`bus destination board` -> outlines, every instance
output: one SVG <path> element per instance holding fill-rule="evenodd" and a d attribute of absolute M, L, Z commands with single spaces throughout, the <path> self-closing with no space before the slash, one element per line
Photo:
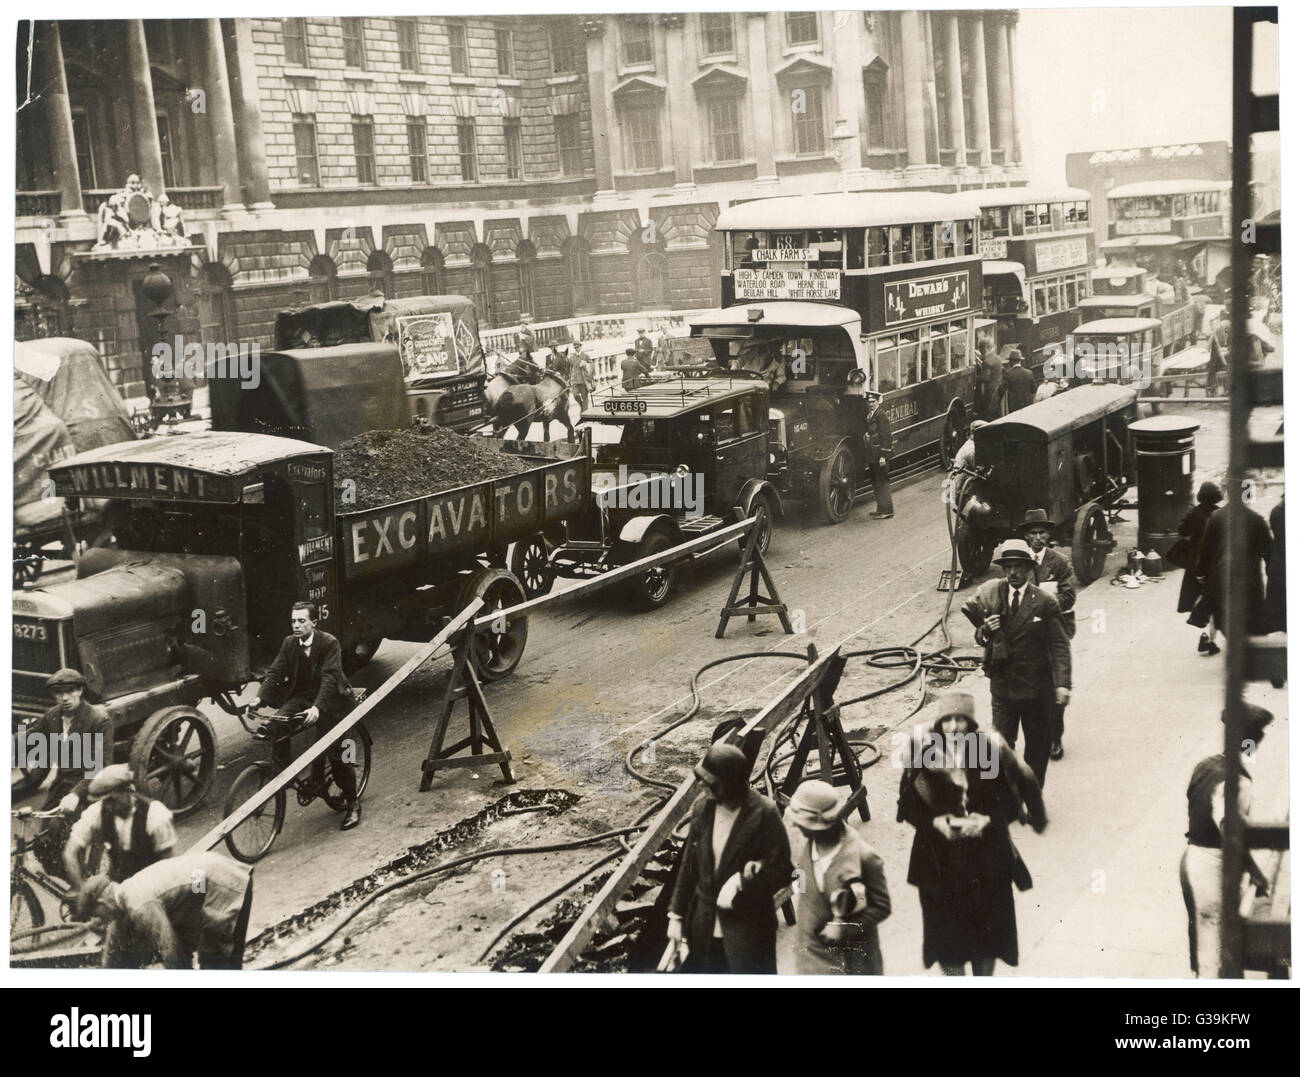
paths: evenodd
<path fill-rule="evenodd" d="M 838 300 L 840 296 L 840 271 L 831 269 L 736 269 L 733 274 L 736 300 Z"/>

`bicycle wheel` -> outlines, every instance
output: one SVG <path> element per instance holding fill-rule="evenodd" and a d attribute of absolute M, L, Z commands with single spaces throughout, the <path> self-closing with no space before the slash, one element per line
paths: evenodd
<path fill-rule="evenodd" d="M 225 836 L 225 842 L 233 857 L 245 863 L 255 862 L 267 853 L 281 830 L 285 820 L 287 799 L 283 788 L 269 800 L 261 805 L 247 818 Z M 264 762 L 251 765 L 240 773 L 233 784 L 225 805 L 224 816 L 229 817 L 241 805 L 256 794 L 276 776 L 275 767 Z"/>
<path fill-rule="evenodd" d="M 351 730 L 344 734 L 342 742 L 346 764 L 352 767 L 354 773 L 358 799 L 364 793 L 370 775 L 371 763 L 371 738 L 363 722 L 359 722 Z M 336 782 L 326 759 L 327 779 L 322 797 L 330 808 L 337 812 L 346 810 L 348 802 Z"/>
<path fill-rule="evenodd" d="M 37 937 L 14 940 L 17 935 L 44 926 L 45 914 L 33 887 L 24 879 L 13 879 L 11 883 L 11 914 L 10 921 L 11 951 L 16 952 L 34 948 L 37 944 Z"/>

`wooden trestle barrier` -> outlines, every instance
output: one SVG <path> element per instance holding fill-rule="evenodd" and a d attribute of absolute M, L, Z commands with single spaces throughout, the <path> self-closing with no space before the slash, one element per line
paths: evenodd
<path fill-rule="evenodd" d="M 702 786 L 692 772 L 677 788 L 628 854 L 620 863 L 540 968 L 540 972 L 563 972 L 569 970 L 598 931 L 620 898 L 689 812 Z M 838 729 L 838 712 L 830 698 L 844 668 L 844 660 L 838 648 L 820 657 L 809 647 L 810 663 L 760 712 L 725 738 L 724 742 L 739 745 L 756 730 L 768 734 L 813 698 L 817 698 L 813 713 Z M 856 770 L 858 784 L 853 796 L 860 799 L 864 818 L 868 818 L 860 770 Z M 848 750 L 840 731 L 840 751 Z"/>
<path fill-rule="evenodd" d="M 722 610 L 715 638 L 723 638 L 730 618 L 745 615 L 749 623 L 754 623 L 757 615 L 772 614 L 777 615 L 786 634 L 795 634 L 787 608 L 780 598 L 762 555 L 758 548 L 760 533 L 758 527 L 751 527 L 743 545 L 741 561 L 728 598 Z M 738 604 L 737 599 L 747 573 L 750 578 L 748 596 Z M 768 594 L 763 596 L 759 586 L 760 580 L 766 584 Z M 745 519 L 742 508 L 734 510 L 740 519 Z"/>

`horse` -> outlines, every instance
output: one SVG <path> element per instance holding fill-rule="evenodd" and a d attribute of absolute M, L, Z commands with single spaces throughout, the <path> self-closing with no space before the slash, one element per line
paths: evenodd
<path fill-rule="evenodd" d="M 500 437 L 509 429 L 516 428 L 521 438 L 526 435 L 531 421 L 541 422 L 544 426 L 544 439 L 549 440 L 550 423 L 559 421 L 567 431 L 566 440 L 573 441 L 575 433 L 569 414 L 570 390 L 566 381 L 553 372 L 543 372 L 537 384 L 513 382 L 507 374 L 498 374 L 485 387 L 485 396 L 492 423 L 494 436 Z"/>

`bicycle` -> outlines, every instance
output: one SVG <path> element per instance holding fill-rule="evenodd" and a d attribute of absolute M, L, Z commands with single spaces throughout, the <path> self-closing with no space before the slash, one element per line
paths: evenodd
<path fill-rule="evenodd" d="M 68 882 L 54 873 L 48 862 L 52 858 L 56 861 L 61 852 L 42 830 L 25 836 L 22 832 L 28 824 L 61 818 L 64 814 L 58 809 L 42 812 L 26 807 L 11 811 L 13 838 L 11 873 L 11 903 L 10 932 L 11 940 L 27 932 L 33 932 L 45 926 L 46 913 L 37 892 L 38 887 L 58 900 L 61 920 L 70 921 L 72 887 Z M 36 947 L 35 937 L 29 937 L 10 944 L 14 951 Z M 28 852 L 34 853 L 40 868 L 34 871 L 28 864 Z"/>
<path fill-rule="evenodd" d="M 322 756 L 306 767 L 225 836 L 225 844 L 234 857 L 244 863 L 254 863 L 266 855 L 283 828 L 287 809 L 287 791 L 294 789 L 299 806 L 306 807 L 320 797 L 335 812 L 345 811 L 349 802 L 334 780 L 326 758 Z M 269 709 L 257 709 L 250 706 L 238 712 L 239 721 L 251 736 L 271 743 L 271 760 L 251 764 L 237 775 L 226 801 L 224 815 L 228 816 L 282 773 L 291 762 L 290 739 L 305 728 L 303 714 L 281 715 Z M 371 737 L 363 721 L 359 720 L 343 738 L 345 761 L 354 768 L 357 798 L 363 794 L 369 779 L 371 766 Z M 347 760 L 349 740 L 355 759 Z"/>

